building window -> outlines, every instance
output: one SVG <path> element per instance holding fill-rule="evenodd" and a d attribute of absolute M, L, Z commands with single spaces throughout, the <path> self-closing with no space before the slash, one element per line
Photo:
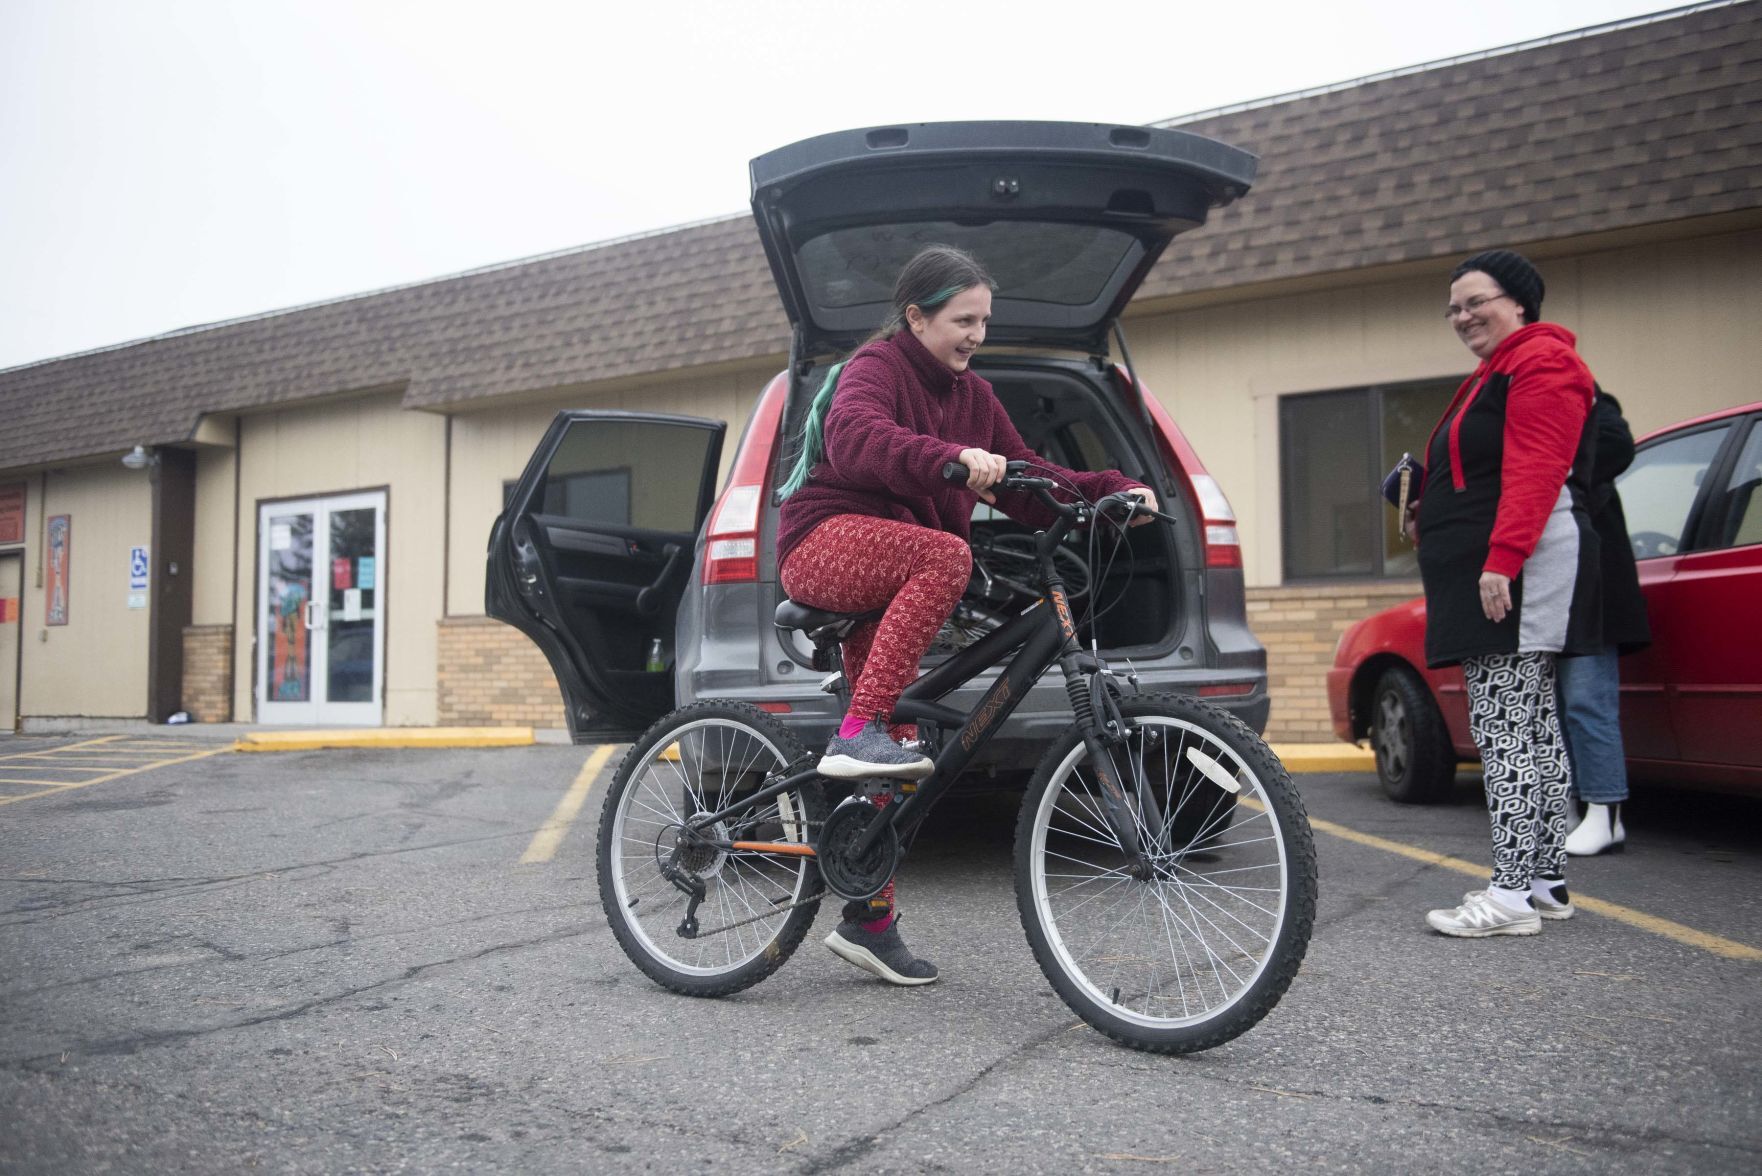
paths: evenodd
<path fill-rule="evenodd" d="M 562 516 L 581 522 L 593 522 L 627 526 L 631 524 L 631 469 L 625 468 L 573 471 L 557 471 L 555 461 L 545 480 L 542 502 L 538 507 L 538 513 Z"/>
<path fill-rule="evenodd" d="M 1417 558 L 1401 535 L 1397 519 L 1380 494 L 1380 481 L 1405 451 L 1421 459 L 1430 433 L 1458 385 L 1457 380 L 1433 380 L 1288 396 L 1280 402 L 1280 459 L 1285 579 L 1399 577 L 1417 575 Z"/>
<path fill-rule="evenodd" d="M 631 472 L 629 468 L 586 471 L 547 476 L 540 499 L 533 505 L 534 513 L 564 516 L 577 521 L 606 523 L 622 526 L 631 525 Z M 519 484 L 519 480 L 503 480 L 502 511 L 510 509 Z"/>

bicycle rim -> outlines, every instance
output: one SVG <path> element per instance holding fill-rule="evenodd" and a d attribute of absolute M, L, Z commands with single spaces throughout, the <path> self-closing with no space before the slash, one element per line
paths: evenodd
<path fill-rule="evenodd" d="M 760 784 L 794 757 L 772 737 L 735 717 L 711 716 L 688 721 L 633 749 L 622 771 L 611 833 L 603 847 L 607 853 L 608 911 L 628 932 L 627 946 L 681 979 L 711 979 L 737 973 L 763 957 L 773 966 L 780 960 L 774 947 L 792 919 L 811 919 L 813 911 L 788 909 L 818 889 L 817 871 L 808 859 L 748 851 L 701 851 L 686 863 L 705 884 L 707 894 L 694 913 L 703 931 L 718 932 L 689 939 L 679 933 L 690 899 L 661 874 L 660 865 L 670 854 L 678 825 L 693 815 L 717 811 Z M 805 796 L 791 791 L 731 819 L 716 830 L 726 839 L 807 843 L 811 814 Z"/>
<path fill-rule="evenodd" d="M 1128 708 L 1130 733 L 1126 745 L 1113 749 L 1114 770 L 1131 792 L 1139 839 L 1147 848 L 1154 876 L 1136 879 L 1105 815 L 1086 747 L 1078 739 L 1050 769 L 1029 819 L 1023 914 L 1042 966 L 1071 1007 L 1097 1028 L 1139 1048 L 1175 1051 L 1207 1048 L 1239 1034 L 1270 1010 L 1288 984 L 1306 948 L 1314 901 L 1314 852 L 1301 806 L 1276 760 L 1245 727 L 1236 742 L 1250 748 L 1248 756 L 1221 736 L 1216 719 L 1187 704 L 1163 713 L 1141 706 Z M 1147 823 L 1141 797 L 1148 794 L 1164 818 L 1159 836 Z"/>

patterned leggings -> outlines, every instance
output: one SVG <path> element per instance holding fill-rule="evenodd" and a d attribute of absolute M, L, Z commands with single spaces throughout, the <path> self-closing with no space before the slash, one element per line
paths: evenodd
<path fill-rule="evenodd" d="M 813 607 L 848 613 L 886 608 L 881 621 L 857 627 L 842 646 L 845 677 L 853 688 L 850 714 L 866 719 L 889 715 L 905 687 L 916 677 L 921 659 L 964 591 L 971 571 L 971 548 L 957 536 L 917 525 L 857 515 L 836 515 L 819 524 L 788 555 L 779 575 L 791 599 Z M 896 910 L 893 879 L 871 900 L 846 902 L 840 917 L 879 932 L 891 924 Z M 894 726 L 894 737 L 915 735 L 915 730 Z"/>
<path fill-rule="evenodd" d="M 853 689 L 850 713 L 866 720 L 889 715 L 902 692 L 917 676 L 920 661 L 963 593 L 971 572 L 971 552 L 966 542 L 955 535 L 914 524 L 850 514 L 834 516 L 820 523 L 790 552 L 781 570 L 781 581 L 790 598 L 808 606 L 844 613 L 886 608 L 882 620 L 856 628 L 842 646 L 845 677 Z"/>
<path fill-rule="evenodd" d="M 1527 890 L 1535 877 L 1563 877 L 1565 861 L 1566 811 L 1571 785 L 1570 765 L 1561 729 L 1556 698 L 1556 659 L 1553 653 L 1530 652 L 1469 658 L 1462 663 L 1468 693 L 1470 730 L 1483 759 L 1485 788 L 1490 815 L 1494 857 L 1493 885 L 1512 890 Z"/>

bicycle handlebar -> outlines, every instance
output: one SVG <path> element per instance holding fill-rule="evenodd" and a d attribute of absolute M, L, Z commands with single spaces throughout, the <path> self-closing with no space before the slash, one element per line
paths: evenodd
<path fill-rule="evenodd" d="M 1051 479 L 1023 474 L 1031 463 L 1024 461 L 1011 461 L 1006 464 L 1006 475 L 995 486 L 1002 489 L 1036 491 L 1038 496 L 1062 516 L 1072 520 L 1078 512 L 1073 505 L 1059 502 L 1049 493 L 1057 484 Z M 1140 513 L 1173 523 L 1178 521 L 1174 516 L 1148 507 L 1136 496 L 1125 491 L 1105 496 L 1096 503 L 1082 503 L 1100 515 L 1119 513 L 1123 522 Z M 969 476 L 968 466 L 958 462 L 948 462 L 942 467 L 941 475 L 945 481 L 964 482 Z"/>

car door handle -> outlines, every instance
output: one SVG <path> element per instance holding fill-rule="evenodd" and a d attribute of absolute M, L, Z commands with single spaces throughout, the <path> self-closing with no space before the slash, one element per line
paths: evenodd
<path fill-rule="evenodd" d="M 645 616 L 652 616 L 659 612 L 663 601 L 663 594 L 667 584 L 679 562 L 684 549 L 680 544 L 668 544 L 662 549 L 666 559 L 654 582 L 640 591 L 636 597 L 637 612 Z"/>

